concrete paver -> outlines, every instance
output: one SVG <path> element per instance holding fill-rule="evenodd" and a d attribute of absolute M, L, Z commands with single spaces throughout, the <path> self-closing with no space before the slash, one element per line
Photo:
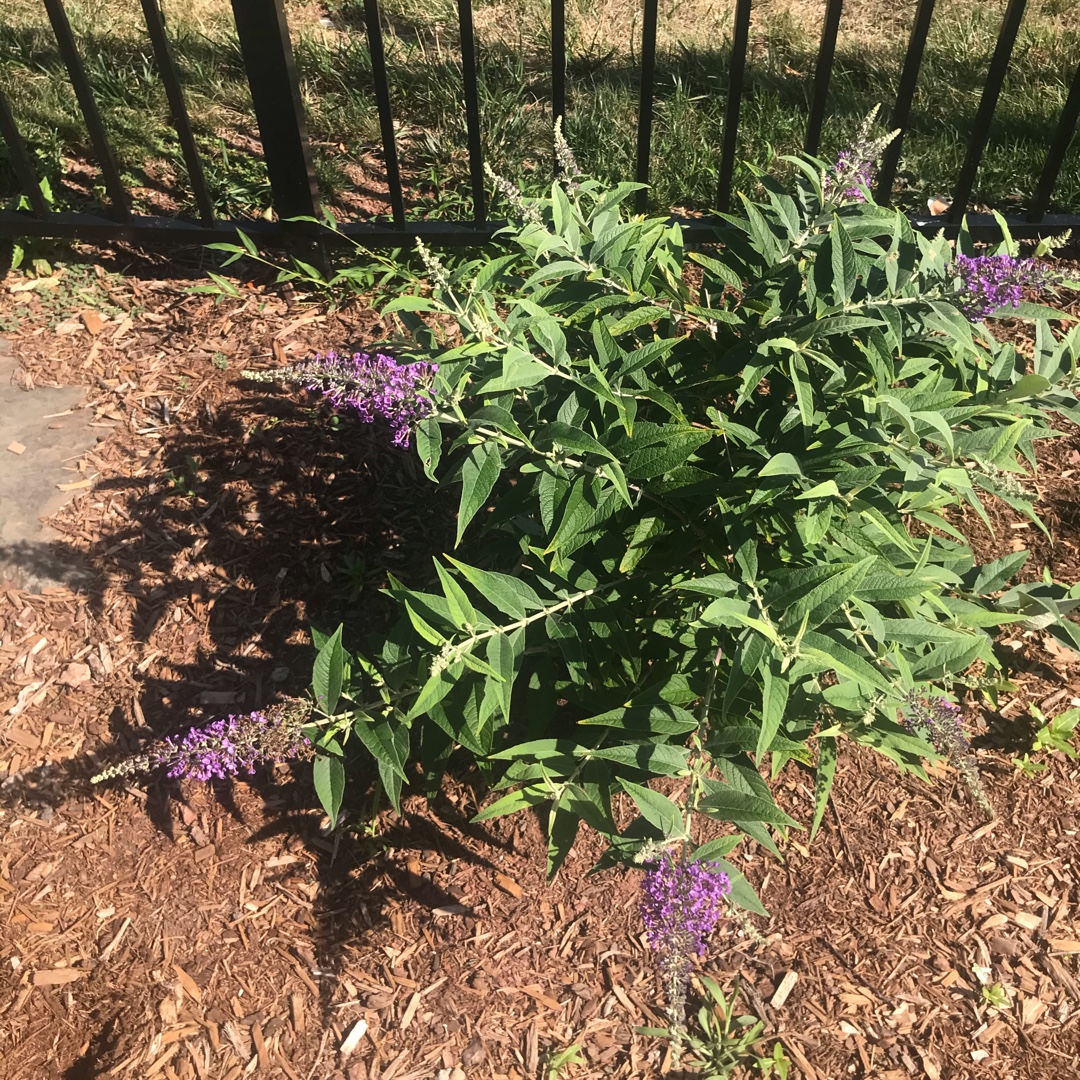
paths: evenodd
<path fill-rule="evenodd" d="M 73 492 L 64 492 L 59 486 L 81 479 L 71 468 L 96 442 L 91 410 L 79 409 L 85 390 L 80 387 L 22 389 L 12 380 L 18 366 L 9 340 L 0 335 L 0 582 L 10 581 L 20 588 L 38 589 L 48 585 L 81 583 L 87 575 L 57 541 L 60 536 L 42 522 L 71 500 Z"/>

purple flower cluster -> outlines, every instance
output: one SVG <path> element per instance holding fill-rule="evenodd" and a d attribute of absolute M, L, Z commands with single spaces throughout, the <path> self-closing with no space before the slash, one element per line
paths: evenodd
<path fill-rule="evenodd" d="M 840 151 L 833 169 L 824 177 L 823 190 L 826 198 L 838 201 L 851 201 L 866 202 L 866 197 L 862 188 L 869 188 L 876 177 L 876 162 L 862 146 L 856 146 Z"/>
<path fill-rule="evenodd" d="M 378 353 L 373 356 L 365 353 L 341 354 L 331 351 L 290 366 L 265 373 L 248 373 L 261 380 L 299 383 L 309 390 L 321 392 L 334 407 L 354 411 L 361 421 L 370 423 L 379 415 L 391 425 L 394 445 L 408 447 L 413 424 L 433 413 L 435 405 L 430 396 L 431 381 L 438 369 L 438 364 L 423 362 L 401 364 L 388 355 Z"/>
<path fill-rule="evenodd" d="M 954 267 L 955 273 L 961 280 L 961 292 L 957 300 L 961 311 L 972 323 L 986 318 L 999 308 L 1006 306 L 1017 307 L 1022 299 L 1024 286 L 1038 286 L 1046 282 L 1046 274 L 1034 259 L 1019 259 L 1003 253 L 995 255 L 970 256 L 957 254 Z"/>
<path fill-rule="evenodd" d="M 243 772 L 251 773 L 257 763 L 307 756 L 312 746 L 300 729 L 310 715 L 310 706 L 303 701 L 289 701 L 261 711 L 220 719 L 200 728 L 194 728 L 180 736 L 170 736 L 140 754 L 111 766 L 93 778 L 95 782 L 105 779 L 164 768 L 168 776 L 174 778 L 185 777 L 205 781 L 215 778 L 227 778 Z"/>
<path fill-rule="evenodd" d="M 942 697 L 928 701 L 911 691 L 906 697 L 906 711 L 900 714 L 901 723 L 912 733 L 930 743 L 941 756 L 949 761 L 958 772 L 976 803 L 992 819 L 994 812 L 982 784 L 975 759 L 971 752 L 970 743 L 964 730 L 959 706 Z"/>
<path fill-rule="evenodd" d="M 642 886 L 641 912 L 649 945 L 658 955 L 659 965 L 667 983 L 669 1011 L 673 1018 L 681 1017 L 685 1009 L 685 998 L 692 957 L 703 955 L 707 940 L 724 912 L 724 901 L 731 891 L 730 879 L 715 862 L 677 860 L 666 850 L 647 870 Z"/>

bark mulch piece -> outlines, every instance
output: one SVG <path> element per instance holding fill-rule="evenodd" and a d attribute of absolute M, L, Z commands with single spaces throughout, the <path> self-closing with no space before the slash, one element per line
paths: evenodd
<path fill-rule="evenodd" d="M 303 1080 L 537 1077 L 546 1054 L 580 1042 L 587 1062 L 564 1076 L 652 1077 L 670 1063 L 666 1047 L 634 1033 L 635 1025 L 663 1023 L 660 989 L 641 933 L 637 872 L 587 873 L 601 849 L 588 832 L 552 885 L 545 884 L 542 822 L 525 816 L 472 825 L 479 795 L 459 778 L 431 804 L 413 796 L 399 820 L 380 813 L 369 831 L 336 837 L 316 810 L 305 767 L 280 767 L 231 784 L 89 785 L 95 769 L 201 717 L 260 706 L 306 685 L 310 661 L 307 619 L 377 633 L 387 612 L 378 590 L 387 573 L 419 577 L 452 541 L 452 508 L 376 427 L 316 422 L 317 403 L 242 380 L 241 369 L 281 363 L 326 346 L 357 348 L 386 332 L 370 311 L 323 315 L 264 291 L 219 304 L 166 281 L 104 278 L 102 324 L 24 301 L 14 342 L 26 385 L 84 383 L 102 442 L 71 469 L 87 488 L 51 522 L 91 583 L 85 590 L 0 588 L 0 1072 L 4 1080 L 99 1077 L 228 1080 L 251 1075 Z M 998 820 L 987 825 L 952 772 L 940 767 L 928 785 L 849 744 L 838 768 L 833 807 L 813 845 L 796 832 L 781 862 L 748 846 L 735 853 L 772 915 L 718 931 L 702 968 L 726 985 L 739 973 L 748 1006 L 786 1046 L 796 1074 L 815 1079 L 1004 1076 L 1021 1080 L 1070 1075 L 1080 1050 L 1079 767 L 1060 757 L 1036 780 L 1017 779 L 1010 759 L 1028 736 L 1028 704 L 1054 715 L 1080 697 L 1080 657 L 1053 655 L 1040 636 L 1016 635 L 1015 692 L 980 720 L 979 762 Z M 1080 445 L 1072 434 L 1047 448 L 1039 483 L 1054 542 L 1031 559 L 1072 581 L 1079 535 L 1067 476 Z M 779 782 L 779 801 L 800 820 L 811 817 L 813 776 L 792 767 Z M 1011 550 L 1015 515 L 980 541 L 989 555 Z M 1000 984 L 1008 1004 L 992 1009 L 982 986 Z M 0 293 L 0 318 L 15 299 Z"/>

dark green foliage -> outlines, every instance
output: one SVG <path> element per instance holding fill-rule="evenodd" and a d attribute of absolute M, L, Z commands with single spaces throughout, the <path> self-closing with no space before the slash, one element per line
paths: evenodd
<path fill-rule="evenodd" d="M 998 669 L 993 636 L 999 624 L 1033 620 L 1069 637 L 1070 590 L 1051 584 L 1006 588 L 1021 559 L 979 566 L 949 510 L 994 495 L 1036 520 L 1020 482 L 1052 410 L 1080 419 L 1075 386 L 1080 330 L 1053 331 L 1039 308 L 1034 360 L 960 316 L 949 244 L 916 236 L 901 215 L 872 205 L 823 201 L 819 167 L 802 161 L 794 193 L 765 178 L 768 203 L 745 203 L 717 251 L 689 253 L 703 276 L 691 289 L 679 227 L 620 213 L 635 185 L 559 184 L 532 205 L 539 218 L 507 232 L 515 258 L 459 264 L 429 298 L 402 297 L 384 310 L 452 314 L 463 334 L 457 347 L 416 354 L 439 362 L 437 413 L 423 424 L 419 449 L 440 481 L 461 484 L 459 552 L 438 566 L 432 592 L 390 584 L 403 618 L 378 655 L 365 659 L 331 728 L 357 731 L 378 762 L 396 803 L 410 736 L 433 725 L 482 764 L 503 794 L 483 818 L 549 804 L 550 870 L 561 865 L 581 819 L 610 838 L 612 858 L 628 859 L 649 839 L 689 838 L 693 812 L 731 823 L 768 848 L 795 822 L 775 805 L 762 771 L 794 759 L 817 769 L 815 829 L 820 825 L 834 774 L 838 736 L 853 738 L 917 773 L 932 749 L 900 723 L 905 694 L 940 695 L 979 661 L 987 678 Z M 610 810 L 613 793 L 627 793 L 642 816 L 621 833 Z M 681 805 L 647 786 L 657 776 L 690 778 Z M 332 698 L 333 681 L 321 675 L 315 693 Z"/>

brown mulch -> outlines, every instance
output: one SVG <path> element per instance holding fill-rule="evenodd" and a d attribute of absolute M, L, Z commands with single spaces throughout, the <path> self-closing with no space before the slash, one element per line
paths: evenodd
<path fill-rule="evenodd" d="M 72 472 L 87 484 L 53 521 L 82 583 L 34 594 L 0 585 L 0 1076 L 5 1080 L 100 1077 L 229 1080 L 252 1075 L 300 1080 L 543 1077 L 544 1055 L 580 1042 L 586 1061 L 563 1076 L 652 1077 L 662 1070 L 666 1048 L 633 1028 L 662 1022 L 661 995 L 637 915 L 638 874 L 612 870 L 585 876 L 600 850 L 587 834 L 552 886 L 545 883 L 542 823 L 529 815 L 471 825 L 483 789 L 465 774 L 431 803 L 412 796 L 401 819 L 356 804 L 353 818 L 371 825 L 340 838 L 327 830 L 302 764 L 223 784 L 89 785 L 95 769 L 205 715 L 244 711 L 305 687 L 311 658 L 306 625 L 345 622 L 352 641 L 381 630 L 388 611 L 378 589 L 388 573 L 417 580 L 452 542 L 452 507 L 376 426 L 315 422 L 318 404 L 242 379 L 241 369 L 270 366 L 327 346 L 358 348 L 389 330 L 363 309 L 324 315 L 262 288 L 220 305 L 173 282 L 131 277 L 104 281 L 111 307 L 101 328 L 77 306 L 60 323 L 33 299 L 13 340 L 28 385 L 83 383 L 103 440 Z M 1028 705 L 1056 715 L 1080 696 L 1080 657 L 1022 632 L 1004 642 L 1016 688 L 992 712 L 969 702 L 985 784 L 999 817 L 988 825 L 947 768 L 925 784 L 850 743 L 842 752 L 832 809 L 813 844 L 796 832 L 780 861 L 746 844 L 735 853 L 772 915 L 718 931 L 702 968 L 727 986 L 740 974 L 750 1010 L 785 1044 L 796 1075 L 825 1079 L 1070 1075 L 1080 1050 L 1079 765 L 1057 756 L 1037 779 L 1019 780 L 1010 761 L 1029 737 Z M 1060 579 L 1077 580 L 1077 530 L 1069 472 L 1080 474 L 1080 439 L 1075 433 L 1046 446 L 1040 478 L 1054 544 L 1012 526 L 1018 515 L 996 506 L 995 533 L 977 538 L 983 555 L 1031 542 L 1033 574 L 1049 561 Z M 800 821 L 812 816 L 813 776 L 790 766 L 778 782 L 778 799 Z M 997 1011 L 984 1001 L 980 978 L 1004 988 L 1009 1004 Z M 347 1058 L 339 1052 L 360 1021 L 367 1029 Z M 0 318 L 12 311 L 17 294 L 0 291 Z"/>

